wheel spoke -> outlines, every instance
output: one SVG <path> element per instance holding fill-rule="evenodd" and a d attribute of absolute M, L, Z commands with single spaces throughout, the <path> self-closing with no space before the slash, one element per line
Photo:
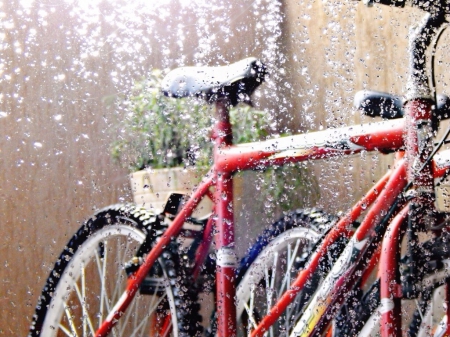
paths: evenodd
<path fill-rule="evenodd" d="M 106 242 L 102 242 L 98 244 L 101 244 L 103 252 L 102 257 L 99 256 L 98 250 L 95 250 L 95 255 L 97 266 L 99 276 L 101 284 L 100 295 L 100 304 L 98 316 L 98 328 L 102 323 L 102 321 L 105 316 L 104 314 L 105 302 L 109 312 L 109 304 L 107 298 L 105 277 L 106 273 L 106 269 L 108 253 L 107 252 Z"/>
<path fill-rule="evenodd" d="M 268 310 L 271 301 L 270 300 L 271 293 L 270 295 L 270 283 L 271 283 L 269 279 L 269 273 L 267 267 L 265 267 L 264 270 L 265 279 L 266 295 L 266 300 L 267 310 Z"/>
<path fill-rule="evenodd" d="M 279 256 L 278 252 L 275 252 L 274 255 L 273 261 L 272 274 L 272 278 L 270 286 L 270 289 L 274 290 L 275 285 L 275 281 L 277 272 L 278 256 Z"/>
<path fill-rule="evenodd" d="M 247 304 L 246 302 L 244 305 L 244 306 L 249 318 L 250 323 L 254 326 L 252 327 L 255 328 L 257 327 L 257 323 L 254 319 L 252 311 Z"/>
<path fill-rule="evenodd" d="M 69 307 L 66 304 L 65 306 L 65 314 L 68 320 L 69 325 L 71 332 L 69 335 L 70 336 L 77 337 L 79 336 L 76 330 L 76 327 L 74 323 L 74 318 L 70 311 Z"/>
<path fill-rule="evenodd" d="M 83 336 L 87 336 L 87 326 L 88 324 L 92 335 L 94 335 L 95 331 L 87 309 L 87 304 L 85 288 L 85 269 L 82 263 L 81 276 L 81 291 L 79 285 L 75 282 L 74 286 L 77 296 L 82 308 L 82 316 L 83 332 Z"/>
<path fill-rule="evenodd" d="M 284 284 L 286 284 L 286 288 L 290 288 L 290 273 L 292 262 L 295 258 L 295 250 L 293 253 L 291 248 L 291 244 L 290 242 L 287 246 L 287 265 L 285 273 L 285 275 L 282 282 L 281 283 L 281 287 L 279 290 L 279 294 L 283 294 L 282 293 L 284 287 Z M 290 318 L 290 305 L 289 305 L 286 310 L 286 318 L 284 322 L 284 327 L 286 331 L 289 329 L 288 323 Z"/>
<path fill-rule="evenodd" d="M 247 324 L 247 336 L 250 336 L 251 334 L 252 329 L 251 325 L 253 325 L 253 327 L 256 327 L 256 322 L 253 316 L 254 314 L 254 299 L 255 295 L 254 293 L 256 288 L 254 283 L 250 285 L 249 305 L 247 302 L 244 302 L 244 309 L 247 313 L 248 319 L 251 324 Z"/>
<path fill-rule="evenodd" d="M 87 301 L 86 297 L 86 293 L 85 272 L 85 267 L 83 263 L 81 265 L 81 293 L 82 315 L 83 335 L 83 336 L 87 336 L 87 310 L 86 305 L 87 305 L 86 301 Z"/>
<path fill-rule="evenodd" d="M 249 316 L 250 314 L 253 320 L 254 304 L 254 297 L 255 288 L 256 288 L 255 284 L 252 284 L 250 289 L 250 311 Z"/>
<path fill-rule="evenodd" d="M 296 263 L 298 258 L 304 259 L 314 248 L 321 235 L 314 228 L 326 229 L 327 222 L 331 225 L 336 219 L 318 211 L 303 211 L 299 210 L 284 216 L 261 235 L 255 244 L 249 251 L 253 252 L 246 258 L 250 262 L 237 288 L 238 299 L 237 306 L 238 322 L 244 322 L 248 315 L 249 323 L 245 326 L 250 333 L 254 326 L 276 307 L 273 308 L 284 293 L 292 286 L 293 278 L 297 274 Z M 316 289 L 315 284 L 310 287 L 306 287 L 299 293 L 298 298 L 302 300 L 295 304 L 291 303 L 284 311 L 279 313 L 279 317 L 276 323 L 266 329 L 263 335 L 271 337 L 287 337 L 291 331 L 297 312 L 301 312 L 306 299 L 310 297 Z M 259 252 L 257 256 L 252 255 L 255 251 Z M 242 330 L 241 334 L 247 333 Z"/>
<path fill-rule="evenodd" d="M 270 312 L 272 305 L 273 294 L 278 295 L 275 291 L 275 280 L 277 275 L 278 255 L 279 257 L 278 251 L 274 253 L 273 261 L 272 274 L 272 278 L 270 288 L 270 292 L 271 292 L 270 296 L 270 300 L 268 304 L 267 310 L 267 314 Z M 270 337 L 274 337 L 274 330 L 273 325 L 269 327 Z"/>
<path fill-rule="evenodd" d="M 116 303 L 118 299 L 119 299 L 123 292 L 123 288 L 122 284 L 124 283 L 120 282 L 124 276 L 125 275 L 121 273 L 124 271 L 120 269 L 122 268 L 118 268 L 117 273 L 118 274 L 114 275 L 115 279 L 116 279 L 115 286 L 112 297 L 111 298 L 114 304 L 115 303 Z M 121 247 L 120 238 L 117 238 L 116 243 L 117 246 L 115 250 L 116 250 L 116 256 L 115 263 L 118 264 L 123 265 L 123 258 L 121 254 L 123 248 Z"/>
<path fill-rule="evenodd" d="M 133 334 L 128 337 L 141 336 L 143 336 L 144 335 L 143 330 L 145 327 L 146 322 L 147 324 L 147 320 L 145 319 L 143 319 L 136 327 L 133 332 Z M 149 317 L 148 315 L 146 318 Z"/>
<path fill-rule="evenodd" d="M 416 305 L 417 311 L 418 311 L 421 318 L 421 321 L 424 322 L 424 317 L 420 307 L 420 305 L 417 299 L 414 299 L 414 301 Z"/>
<path fill-rule="evenodd" d="M 69 337 L 74 337 L 75 335 L 69 331 L 66 327 L 61 324 L 58 325 L 60 326 L 58 326 L 61 331 L 63 331 L 64 334 Z"/>
<path fill-rule="evenodd" d="M 151 308 L 150 306 L 149 312 L 151 312 L 155 311 L 160 303 L 164 300 L 166 296 L 160 296 L 162 297 L 156 296 L 153 297 L 158 297 L 159 299 Z"/>
<path fill-rule="evenodd" d="M 124 331 L 127 326 L 127 323 L 134 308 L 140 308 L 137 306 L 137 302 L 141 299 L 137 297 L 139 296 L 137 294 L 134 299 L 128 308 L 127 308 L 125 317 L 121 317 L 120 320 L 122 326 L 120 332 L 120 336 L 122 336 L 124 335 Z"/>
<path fill-rule="evenodd" d="M 288 264 L 284 278 L 282 284 L 281 282 L 281 287 L 279 290 L 279 294 L 282 294 L 284 291 L 290 288 L 290 272 L 295 261 L 295 258 L 300 245 L 300 239 L 298 239 L 297 238 L 295 247 L 290 260 L 288 260 Z M 288 245 L 288 248 L 290 248 L 290 245 Z M 286 285 L 286 289 L 285 288 Z"/>

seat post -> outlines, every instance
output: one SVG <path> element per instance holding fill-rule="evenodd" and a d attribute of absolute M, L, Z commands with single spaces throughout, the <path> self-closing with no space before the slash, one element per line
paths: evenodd
<path fill-rule="evenodd" d="M 216 274 L 216 279 L 218 322 L 218 335 L 221 337 L 230 337 L 236 335 L 236 309 L 234 301 L 236 289 L 234 280 L 237 263 L 237 257 L 235 252 L 234 235 L 233 190 L 232 172 L 220 170 L 215 172 L 216 178 L 215 189 L 215 225 L 216 261 L 217 265 Z M 226 147 L 232 145 L 232 129 L 230 121 L 229 110 L 231 103 L 225 96 L 215 102 L 217 121 L 213 134 L 214 142 L 214 158 L 217 159 L 221 154 L 221 150 Z"/>
<path fill-rule="evenodd" d="M 229 112 L 231 104 L 230 100 L 225 97 L 218 99 L 215 103 L 215 111 L 217 119 L 213 134 L 213 138 L 215 142 L 215 146 L 219 148 L 232 145 L 232 129 L 230 121 L 230 116 Z"/>

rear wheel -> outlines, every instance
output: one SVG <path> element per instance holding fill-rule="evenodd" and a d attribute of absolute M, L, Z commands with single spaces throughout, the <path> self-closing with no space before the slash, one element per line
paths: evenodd
<path fill-rule="evenodd" d="M 307 261 L 314 247 L 326 230 L 336 223 L 337 218 L 316 210 L 299 210 L 289 214 L 275 223 L 261 235 L 242 262 L 239 277 L 240 281 L 237 290 L 237 305 L 238 335 L 243 336 L 248 335 L 278 300 L 285 291 L 290 288 L 291 284 Z M 291 303 L 275 324 L 271 326 L 267 336 L 287 336 L 290 332 L 302 311 L 319 284 L 322 276 L 333 261 L 333 255 L 338 256 L 338 251 L 344 246 L 337 242 L 332 248 L 328 264 L 321 264 L 324 269 L 317 273 Z"/>
<path fill-rule="evenodd" d="M 142 244 L 147 237 L 147 241 L 155 241 L 157 231 L 161 224 L 157 218 L 146 210 L 132 206 L 123 206 L 119 205 L 102 211 L 86 222 L 72 238 L 60 256 L 48 278 L 37 306 L 29 336 L 94 336 L 96 331 L 118 301 L 124 290 L 127 282 L 126 267 L 139 250 L 143 255 Z M 179 262 L 177 244 L 172 242 L 157 261 L 146 281 L 124 314 L 112 330 L 110 336 L 161 336 L 164 331 L 167 336 L 195 336 L 200 329 L 198 323 L 200 319 L 196 305 L 197 295 L 187 270 Z M 180 301 L 190 305 L 190 313 L 179 307 Z"/>

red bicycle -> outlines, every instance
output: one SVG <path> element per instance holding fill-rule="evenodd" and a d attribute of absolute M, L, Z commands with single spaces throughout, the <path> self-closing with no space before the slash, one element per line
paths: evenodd
<path fill-rule="evenodd" d="M 182 68 L 174 70 L 165 78 L 164 93 L 174 97 L 198 96 L 215 105 L 217 120 L 212 138 L 215 144 L 212 168 L 192 194 L 186 198 L 173 194 L 161 215 L 130 205 L 116 205 L 100 211 L 82 226 L 65 248 L 48 279 L 38 304 L 29 336 L 143 336 L 196 336 L 202 333 L 198 293 L 209 289 L 215 298 L 208 334 L 223 336 L 373 336 L 446 336 L 450 335 L 450 278 L 449 217 L 435 208 L 435 188 L 450 174 L 450 150 L 442 150 L 450 130 L 436 143 L 434 139 L 441 120 L 449 118 L 450 98 L 436 95 L 433 74 L 433 58 L 426 57 L 428 51 L 433 51 L 447 23 L 445 17 L 450 11 L 450 4 L 446 1 L 413 0 L 410 5 L 426 12 L 424 20 L 416 29 L 410 40 L 410 75 L 405 99 L 380 92 L 360 92 L 356 98 L 357 107 L 368 115 L 385 117 L 385 121 L 233 146 L 228 108 L 240 102 L 249 102 L 251 94 L 264 80 L 266 68 L 260 61 L 250 58 L 225 67 Z M 352 155 L 363 151 L 396 152 L 395 161 L 390 170 L 345 214 L 338 218 L 317 210 L 299 210 L 289 213 L 265 231 L 239 265 L 234 250 L 232 174 L 242 170 L 259 170 L 276 165 Z M 204 197 L 214 201 L 213 213 L 206 219 L 195 219 L 191 215 Z M 193 238 L 191 246 L 180 248 L 176 237 Z M 380 0 L 381 5 L 405 6 L 404 0 Z M 183 227 L 186 222 L 191 224 L 189 230 Z"/>

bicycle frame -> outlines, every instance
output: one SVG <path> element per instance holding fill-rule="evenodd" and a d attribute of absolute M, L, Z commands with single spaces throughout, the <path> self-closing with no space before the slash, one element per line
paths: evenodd
<path fill-rule="evenodd" d="M 350 291 L 363 274 L 371 271 L 375 264 L 368 262 L 382 244 L 381 260 L 387 267 L 381 274 L 381 280 L 383 336 L 401 336 L 400 303 L 401 291 L 396 273 L 398 269 L 398 244 L 405 226 L 416 226 L 423 221 L 421 214 L 411 215 L 413 207 L 433 209 L 434 180 L 446 175 L 450 169 L 450 150 L 441 152 L 433 161 L 426 161 L 432 146 L 431 138 L 426 134 L 431 128 L 433 101 L 422 93 L 412 95 L 406 106 L 407 115 L 404 119 L 329 130 L 240 145 L 232 145 L 231 130 L 228 113 L 229 103 L 226 99 L 215 102 L 218 121 L 213 130 L 214 148 L 214 165 L 186 202 L 167 230 L 147 256 L 137 272 L 129 278 L 127 287 L 121 298 L 97 332 L 95 336 L 106 336 L 130 303 L 150 269 L 172 237 L 176 236 L 201 200 L 206 196 L 212 196 L 214 203 L 213 214 L 208 221 L 203 233 L 203 240 L 196 253 L 194 271 L 197 276 L 209 249 L 214 231 L 217 266 L 216 274 L 218 325 L 219 337 L 234 336 L 236 332 L 235 279 L 237 259 L 234 249 L 234 217 L 232 205 L 233 195 L 233 174 L 242 170 L 262 169 L 270 166 L 356 154 L 362 151 L 398 152 L 394 166 L 362 199 L 357 202 L 325 236 L 291 286 L 252 332 L 252 337 L 262 336 L 276 320 L 317 269 L 320 260 L 337 238 L 350 235 L 349 226 L 365 212 L 363 220 L 350 239 L 348 244 L 306 309 L 293 331 L 293 335 L 305 337 L 325 331 L 330 321 L 327 317 L 332 316 L 344 300 L 346 291 Z M 414 192 L 407 201 L 404 195 L 405 189 L 411 185 Z M 215 188 L 212 194 L 209 188 Z"/>
<path fill-rule="evenodd" d="M 228 145 L 226 137 L 216 137 L 215 158 L 216 164 L 210 171 L 190 197 L 158 243 L 146 258 L 143 264 L 135 275 L 129 279 L 127 289 L 111 314 L 97 332 L 97 336 L 105 336 L 129 304 L 149 270 L 171 238 L 177 235 L 186 221 L 203 198 L 211 195 L 210 188 L 215 187 L 214 197 L 215 205 L 214 215 L 209 220 L 203 233 L 203 239 L 196 255 L 195 274 L 199 274 L 199 268 L 208 252 L 212 239 L 213 227 L 217 232 L 215 239 L 218 265 L 217 276 L 217 303 L 223 304 L 217 307 L 220 319 L 219 328 L 220 336 L 233 336 L 235 329 L 230 323 L 236 317 L 234 301 L 235 286 L 233 280 L 237 261 L 233 249 L 234 240 L 233 211 L 229 204 L 233 197 L 232 184 L 232 174 L 240 170 L 259 169 L 265 167 L 292 162 L 322 159 L 339 156 L 348 156 L 364 151 L 373 151 L 377 150 L 390 151 L 398 150 L 404 146 L 403 135 L 405 121 L 402 119 L 336 129 L 239 145 Z M 368 234 L 378 222 L 377 214 L 385 213 L 406 184 L 406 164 L 401 160 L 394 172 L 389 172 L 338 222 L 324 239 L 321 245 L 312 257 L 308 265 L 299 275 L 297 279 L 272 311 L 272 315 L 267 315 L 253 335 L 258 336 L 270 326 L 289 303 L 289 299 L 301 290 L 309 276 L 315 272 L 320 259 L 335 240 L 343 235 L 348 235 L 348 226 L 358 218 L 364 211 L 378 200 L 378 206 L 371 209 L 371 213 L 355 234 L 359 239 Z M 441 152 L 439 157 L 433 162 L 435 179 L 444 176 L 450 168 L 450 150 Z M 216 125 L 215 134 L 229 135 L 229 125 L 221 121 Z M 218 110 L 225 108 L 219 105 Z"/>

